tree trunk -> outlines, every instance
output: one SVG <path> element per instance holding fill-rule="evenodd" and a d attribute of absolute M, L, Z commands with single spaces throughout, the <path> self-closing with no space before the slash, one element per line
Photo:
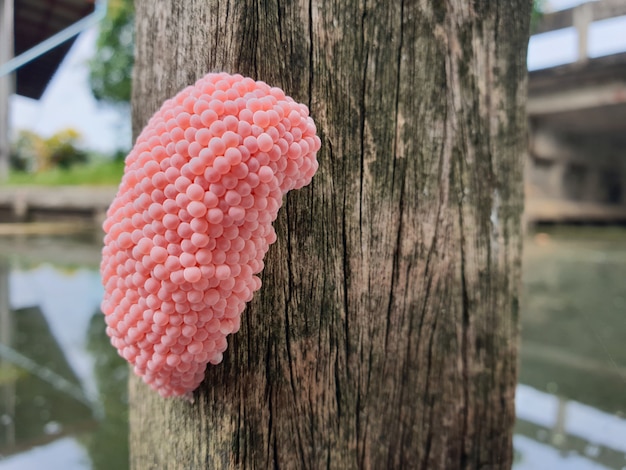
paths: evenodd
<path fill-rule="evenodd" d="M 238 72 L 280 87 L 297 100 L 308 104 L 321 136 L 320 167 L 310 186 L 288 194 L 275 225 L 278 239 L 267 254 L 262 288 L 244 311 L 241 331 L 230 338 L 222 365 L 209 367 L 194 404 L 175 399 L 162 399 L 134 376 L 130 386 L 131 464 L 134 469 L 268 468 L 419 469 L 507 468 L 511 467 L 518 333 L 523 160 L 526 147 L 526 54 L 531 0 L 360 1 L 207 0 L 171 1 L 136 0 L 137 25 L 133 123 L 135 136 L 164 100 L 209 71 Z"/>

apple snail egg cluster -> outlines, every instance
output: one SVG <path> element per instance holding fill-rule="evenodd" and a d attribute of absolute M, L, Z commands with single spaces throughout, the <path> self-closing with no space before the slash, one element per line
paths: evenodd
<path fill-rule="evenodd" d="M 125 172 L 117 194 L 107 213 L 101 271 L 105 291 L 102 307 L 111 341 L 121 355 L 134 366 L 134 372 L 163 396 L 187 396 L 202 382 L 207 364 L 219 364 L 227 347 L 227 336 L 238 331 L 242 310 L 262 283 L 256 275 L 263 269 L 263 257 L 276 236 L 272 226 L 286 192 L 308 185 L 318 166 L 316 156 L 321 144 L 307 107 L 294 101 L 281 90 L 239 75 L 209 74 L 165 103 L 149 121 L 126 160 Z"/>

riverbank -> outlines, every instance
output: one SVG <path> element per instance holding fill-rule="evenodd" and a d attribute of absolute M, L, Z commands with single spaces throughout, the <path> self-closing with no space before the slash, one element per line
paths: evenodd
<path fill-rule="evenodd" d="M 107 209 L 119 188 L 115 185 L 100 186 L 76 185 L 56 186 L 26 185 L 15 186 L 11 185 L 0 187 L 0 224 L 36 222 L 49 223 L 79 223 L 100 226 L 104 219 Z M 626 223 L 626 206 L 618 205 L 597 204 L 579 201 L 560 201 L 540 199 L 526 196 L 524 223 L 531 225 L 539 223 L 561 223 L 622 224 Z M 6 229 L 13 232 L 17 227 Z"/>
<path fill-rule="evenodd" d="M 53 187 L 39 186 L 6 186 L 0 188 L 0 223 L 50 222 L 85 223 L 100 225 L 104 219 L 108 207 L 117 192 L 117 186 L 57 186 Z"/>

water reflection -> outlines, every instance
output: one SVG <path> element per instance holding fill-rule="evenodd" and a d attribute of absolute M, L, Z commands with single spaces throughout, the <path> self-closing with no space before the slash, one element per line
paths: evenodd
<path fill-rule="evenodd" d="M 516 408 L 518 417 L 515 440 L 517 462 L 515 469 L 626 469 L 626 327 L 626 230 L 614 228 L 580 228 L 556 229 L 535 235 L 526 240 L 524 259 L 524 303 L 522 315 L 522 338 L 520 383 L 518 387 Z"/>
<path fill-rule="evenodd" d="M 126 391 L 127 367 L 108 343 L 99 307 L 102 292 L 97 267 L 99 247 L 92 239 L 51 239 L 46 237 L 29 239 L 2 239 L 0 246 L 0 326 L 0 457 L 0 469 L 56 468 L 73 469 L 123 469 L 128 467 Z"/>
<path fill-rule="evenodd" d="M 121 469 L 128 467 L 126 391 L 127 367 L 109 343 L 98 306 L 102 293 L 97 268 L 99 260 L 98 240 L 39 237 L 15 239 L 0 238 L 0 345 L 0 400 L 0 456 L 0 470 L 53 468 L 74 469 Z M 527 240 L 524 261 L 523 343 L 521 353 L 521 371 L 516 404 L 518 419 L 514 441 L 516 454 L 515 469 L 626 469 L 626 265 L 626 230 L 576 228 L 531 237 Z"/>

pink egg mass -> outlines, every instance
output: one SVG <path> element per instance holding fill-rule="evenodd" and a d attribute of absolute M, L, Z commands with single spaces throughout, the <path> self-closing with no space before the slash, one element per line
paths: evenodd
<path fill-rule="evenodd" d="M 263 257 L 277 237 L 272 226 L 286 192 L 309 184 L 318 166 L 316 155 L 321 143 L 306 105 L 297 103 L 280 89 L 240 75 L 219 73 L 207 75 L 165 102 L 141 133 L 126 160 L 125 172 L 117 194 L 107 213 L 101 271 L 105 291 L 102 307 L 107 325 L 107 333 L 120 355 L 133 364 L 135 373 L 163 396 L 188 396 L 203 380 L 207 363 L 219 364 L 227 347 L 227 336 L 239 330 L 241 313 L 261 284 L 258 274 L 263 268 Z"/>

